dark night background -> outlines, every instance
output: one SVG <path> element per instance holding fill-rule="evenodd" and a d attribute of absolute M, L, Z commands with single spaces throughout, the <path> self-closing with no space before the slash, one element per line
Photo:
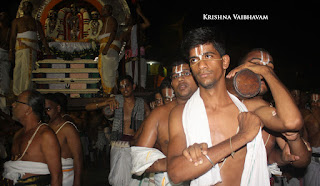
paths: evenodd
<path fill-rule="evenodd" d="M 231 65 L 229 69 L 233 68 L 241 57 L 249 50 L 253 48 L 264 48 L 268 50 L 273 57 L 275 63 L 276 73 L 285 85 L 290 88 L 297 88 L 305 90 L 319 89 L 320 73 L 317 54 L 318 42 L 316 41 L 318 30 L 316 23 L 319 23 L 315 3 L 303 4 L 306 2 L 297 1 L 286 3 L 282 2 L 258 1 L 251 3 L 240 1 L 207 1 L 203 0 L 185 1 L 174 1 L 142 0 L 140 2 L 142 10 L 145 15 L 151 22 L 151 26 L 145 31 L 147 38 L 147 59 L 158 61 L 167 66 L 178 56 L 180 41 L 184 34 L 190 29 L 202 26 L 217 26 L 222 29 L 226 37 L 226 42 L 227 52 L 231 58 Z M 215 15 L 238 14 L 252 15 L 257 14 L 268 15 L 269 20 L 259 21 L 229 20 L 203 20 L 203 14 Z M 20 0 L 12 0 L 6 5 L 1 7 L 1 11 L 7 11 L 14 19 Z M 131 2 L 127 0 L 130 8 L 132 8 Z"/>
<path fill-rule="evenodd" d="M 141 4 L 146 15 L 150 20 L 152 25 L 146 32 L 152 36 L 151 41 L 153 45 L 152 51 L 159 59 L 162 63 L 170 63 L 170 60 L 178 53 L 175 44 L 180 44 L 177 40 L 177 34 L 172 34 L 172 27 L 169 27 L 183 18 L 182 28 L 184 33 L 193 28 L 203 26 L 218 26 L 223 30 L 226 36 L 226 44 L 227 52 L 231 58 L 230 70 L 236 65 L 238 60 L 249 50 L 253 48 L 264 48 L 268 50 L 273 57 L 277 74 L 284 84 L 290 88 L 297 88 L 307 90 L 320 88 L 319 77 L 319 65 L 313 58 L 318 53 L 315 48 L 319 48 L 315 42 L 317 29 L 314 25 L 319 17 L 315 10 L 315 6 L 298 3 L 273 3 L 266 1 L 255 1 L 255 3 L 245 3 L 242 1 L 208 1 L 200 0 L 177 3 L 173 1 L 165 3 L 154 0 L 144 0 Z M 268 15 L 269 21 L 253 21 L 227 20 L 221 21 L 207 20 L 203 20 L 203 14 L 217 15 L 234 14 L 264 14 Z"/>

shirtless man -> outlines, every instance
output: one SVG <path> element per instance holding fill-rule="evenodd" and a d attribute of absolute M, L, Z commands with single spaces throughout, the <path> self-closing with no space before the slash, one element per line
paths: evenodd
<path fill-rule="evenodd" d="M 39 34 L 44 47 L 45 47 L 45 51 L 48 55 L 50 52 L 49 47 L 45 39 L 45 38 L 41 23 L 33 18 L 32 15 L 33 6 L 30 1 L 25 1 L 22 5 L 23 17 L 14 19 L 12 25 L 10 41 L 9 60 L 14 62 L 14 53 L 15 55 L 15 64 L 13 76 L 13 91 L 15 95 L 18 95 L 25 90 L 32 89 L 31 74 L 31 69 L 33 69 L 37 58 L 37 51 L 39 51 L 37 34 Z"/>
<path fill-rule="evenodd" d="M 290 154 L 290 150 L 288 150 L 289 147 L 286 142 L 286 136 L 290 134 L 291 138 L 295 135 L 296 137 L 295 141 L 299 141 L 307 143 L 301 136 L 299 132 L 283 133 L 283 134 L 272 131 L 266 128 L 262 132 L 263 139 L 265 144 L 268 157 L 268 164 L 276 163 L 280 166 L 287 165 L 285 164 L 291 163 L 295 166 L 300 167 L 304 167 L 309 164 L 310 156 L 310 152 L 303 150 L 307 150 L 306 148 L 298 149 L 290 149 L 293 150 L 298 154 Z M 272 57 L 269 52 L 264 49 L 260 48 L 255 48 L 248 52 L 244 58 L 240 62 L 238 67 L 228 73 L 233 74 L 240 69 L 254 67 L 254 69 L 264 68 L 265 65 L 274 71 L 274 62 Z M 261 89 L 258 95 L 252 100 L 255 101 L 255 99 L 263 99 L 263 95 L 267 93 L 268 89 L 266 79 L 260 74 L 261 82 Z M 282 153 L 275 147 L 276 142 L 280 148 Z M 252 101 L 249 98 L 247 101 L 248 102 Z M 299 146 L 290 146 L 294 148 Z M 232 76 L 227 75 L 228 78 Z M 296 102 L 295 98 L 294 100 L 295 104 Z"/>
<path fill-rule="evenodd" d="M 45 99 L 39 92 L 33 91 L 25 91 L 19 95 L 16 101 L 12 104 L 13 110 L 13 118 L 22 124 L 23 128 L 16 132 L 13 140 L 12 153 L 12 160 L 5 163 L 4 177 L 18 183 L 32 185 L 32 184 L 40 186 L 48 185 L 61 186 L 62 182 L 62 176 L 61 161 L 59 141 L 51 128 L 42 122 L 46 122 L 48 118 L 45 112 Z"/>
<path fill-rule="evenodd" d="M 130 150 L 129 146 L 134 143 L 134 136 L 137 131 L 145 118 L 149 115 L 150 111 L 149 107 L 142 98 L 136 98 L 134 95 L 134 91 L 136 87 L 133 81 L 132 77 L 127 75 L 119 78 L 119 88 L 122 95 L 116 95 L 115 97 L 107 98 L 104 102 L 89 104 L 86 107 L 87 110 L 93 110 L 101 108 L 105 109 L 102 111 L 109 114 L 104 114 L 111 116 L 113 112 L 114 114 L 112 129 L 111 136 L 111 141 L 110 165 L 111 169 L 109 175 L 109 183 L 112 185 L 129 185 L 131 178 L 126 176 L 127 180 L 123 180 L 124 175 L 131 175 L 131 169 L 132 165 L 130 163 L 124 164 L 119 163 L 122 162 L 131 162 Z"/>
<path fill-rule="evenodd" d="M 304 178 L 304 184 L 306 185 L 315 186 L 320 184 L 320 180 L 319 175 L 320 171 L 320 98 L 320 94 L 318 93 L 312 93 L 310 96 L 311 106 L 309 114 L 306 115 L 304 119 L 306 128 L 308 133 L 308 137 L 310 144 L 312 148 L 312 153 L 311 162 L 307 169 L 307 171 Z"/>
<path fill-rule="evenodd" d="M 108 98 L 103 102 L 97 103 L 93 103 L 86 105 L 86 110 L 95 110 L 103 107 L 105 112 L 111 110 L 111 115 L 114 114 L 114 118 L 112 130 L 111 140 L 114 141 L 120 140 L 127 141 L 131 141 L 135 133 L 138 129 L 144 119 L 149 115 L 150 111 L 149 107 L 142 98 L 136 98 L 134 95 L 134 91 L 136 86 L 133 82 L 132 77 L 127 75 L 119 78 L 119 84 L 121 95 L 117 95 L 114 97 Z M 134 121 L 130 120 L 134 118 Z M 132 113 L 134 110 L 135 114 Z"/>
<path fill-rule="evenodd" d="M 136 146 L 152 148 L 156 146 L 166 157 L 168 153 L 168 144 L 169 140 L 168 123 L 169 115 L 172 109 L 177 105 L 185 104 L 189 98 L 190 98 L 197 88 L 197 86 L 190 71 L 189 65 L 183 61 L 176 61 L 172 66 L 172 86 L 175 91 L 176 95 L 176 99 L 162 106 L 155 108 L 143 123 L 142 133 L 140 135 L 136 144 Z M 145 172 L 167 172 L 167 165 L 166 158 L 163 158 L 154 162 Z M 166 179 L 166 183 L 170 181 L 169 179 Z M 144 156 L 148 156 L 147 152 Z M 141 153 L 136 155 L 141 156 Z M 155 185 L 161 185 L 160 183 Z M 133 155 L 133 160 L 135 157 Z"/>
<path fill-rule="evenodd" d="M 61 109 L 61 105 L 59 105 L 59 101 L 55 94 L 45 94 L 45 106 L 47 113 L 50 117 L 49 125 L 53 130 L 57 136 L 61 149 L 61 158 L 63 174 L 63 186 L 80 186 L 81 180 L 82 166 L 83 162 L 81 145 L 80 138 L 78 132 L 73 123 L 70 122 L 64 119 L 63 118 L 60 111 Z"/>
<path fill-rule="evenodd" d="M 271 91 L 278 108 L 275 115 L 275 108 L 269 107 L 269 104 L 259 100 L 243 103 L 234 96 L 229 94 L 226 89 L 225 78 L 225 74 L 230 62 L 230 58 L 225 52 L 225 48 L 216 31 L 210 28 L 198 28 L 188 33 L 182 44 L 184 52 L 189 59 L 193 74 L 199 85 L 199 88 L 188 101 L 186 105 L 179 105 L 172 110 L 169 120 L 168 172 L 171 179 L 174 183 L 191 180 L 191 184 L 224 185 L 256 185 L 270 185 L 267 164 L 265 148 L 262 140 L 260 122 L 272 130 L 281 132 L 286 131 L 296 131 L 300 129 L 303 123 L 300 113 L 286 88 L 282 84 L 275 75 L 271 69 L 265 66 L 255 73 L 262 74 L 270 86 Z M 256 130 L 250 130 L 249 135 L 244 135 L 242 131 L 246 126 Z M 250 156 L 245 156 L 248 154 L 255 155 L 255 159 Z M 303 142 L 297 145 L 305 146 Z M 257 135 L 256 128 L 260 128 Z M 190 158 L 184 158 L 186 154 Z"/>
<path fill-rule="evenodd" d="M 113 9 L 111 5 L 105 5 L 102 9 L 102 19 L 103 25 L 98 38 L 99 43 L 100 41 L 99 60 L 98 66 L 101 79 L 101 83 L 105 94 L 110 94 L 115 84 L 116 80 L 116 74 L 118 67 L 119 59 L 119 55 L 121 44 L 119 40 L 115 40 L 117 32 L 118 26 L 117 20 L 112 16 Z"/>

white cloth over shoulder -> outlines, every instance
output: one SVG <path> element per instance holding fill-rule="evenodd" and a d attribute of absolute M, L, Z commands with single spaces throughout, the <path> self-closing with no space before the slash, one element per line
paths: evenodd
<path fill-rule="evenodd" d="M 63 177 L 62 186 L 72 186 L 74 181 L 74 165 L 73 158 L 61 158 L 62 168 L 63 173 Z"/>
<path fill-rule="evenodd" d="M 188 101 L 185 106 L 183 113 L 182 119 L 184 130 L 186 137 L 187 146 L 193 145 L 195 143 L 207 143 L 208 147 L 212 147 L 211 136 L 210 131 L 209 124 L 204 103 L 200 95 L 200 90 L 199 88 Z M 255 185 L 263 186 L 270 185 L 268 172 L 267 165 L 267 159 L 266 152 L 263 141 L 260 128 L 260 130 L 255 139 L 247 144 L 247 152 L 243 171 L 241 181 L 241 186 L 257 186 Z M 191 185 L 199 185 L 203 186 L 208 185 L 213 185 L 223 181 L 220 175 L 220 169 L 217 163 L 213 168 L 201 176 L 191 181 Z M 228 93 L 231 99 L 241 112 L 246 112 L 248 111 L 244 104 L 232 94 Z"/>
<path fill-rule="evenodd" d="M 3 177 L 7 178 L 8 179 L 13 180 L 14 184 L 27 173 L 42 175 L 50 174 L 47 164 L 39 162 L 23 161 L 7 161 L 6 163 L 5 161 L 4 168 Z"/>

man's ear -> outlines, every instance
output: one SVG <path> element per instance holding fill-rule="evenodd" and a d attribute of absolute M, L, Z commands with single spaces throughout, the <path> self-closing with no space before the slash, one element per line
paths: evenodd
<path fill-rule="evenodd" d="M 133 90 L 137 89 L 136 88 L 136 84 L 133 84 Z"/>
<path fill-rule="evenodd" d="M 61 113 L 61 107 L 62 106 L 58 105 L 57 106 L 58 113 Z"/>
<path fill-rule="evenodd" d="M 28 107 L 25 113 L 25 115 L 27 115 L 31 114 L 33 110 L 32 111 L 32 107 Z"/>
<path fill-rule="evenodd" d="M 222 60 L 223 68 L 224 69 L 226 70 L 229 66 L 230 62 L 230 56 L 226 54 L 222 56 Z"/>

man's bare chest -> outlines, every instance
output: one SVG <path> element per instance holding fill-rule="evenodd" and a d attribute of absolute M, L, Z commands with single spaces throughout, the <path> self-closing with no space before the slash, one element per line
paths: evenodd
<path fill-rule="evenodd" d="M 27 31 L 36 31 L 37 29 L 36 25 L 36 21 L 33 19 L 26 18 L 22 18 L 18 21 L 17 22 L 18 33 L 21 33 Z"/>
<path fill-rule="evenodd" d="M 237 133 L 238 127 L 238 122 L 237 118 L 238 114 L 238 111 L 234 112 L 235 111 L 228 112 L 230 111 L 220 111 L 218 112 L 214 112 L 207 114 L 210 131 L 212 143 L 214 145 L 219 143 L 229 138 Z"/>
<path fill-rule="evenodd" d="M 134 104 L 124 104 L 123 111 L 123 113 L 124 121 L 128 121 L 129 119 L 131 122 L 132 113 L 134 106 Z"/>

